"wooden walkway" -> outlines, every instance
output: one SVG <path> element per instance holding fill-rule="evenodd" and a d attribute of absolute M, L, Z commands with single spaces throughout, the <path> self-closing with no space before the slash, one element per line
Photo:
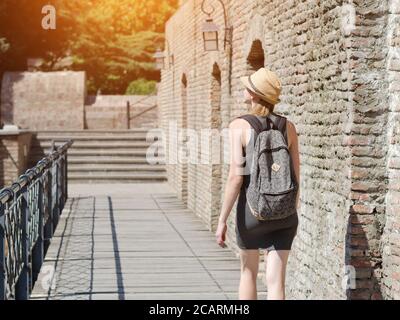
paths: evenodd
<path fill-rule="evenodd" d="M 213 233 L 207 230 L 199 219 L 178 200 L 166 183 L 150 184 L 117 184 L 112 183 L 99 185 L 81 184 L 69 184 L 69 197 L 32 294 L 31 299 L 237 299 L 240 271 L 240 262 L 230 250 L 218 247 Z M 258 281 L 259 299 L 266 299 L 266 290 L 260 278 Z"/>

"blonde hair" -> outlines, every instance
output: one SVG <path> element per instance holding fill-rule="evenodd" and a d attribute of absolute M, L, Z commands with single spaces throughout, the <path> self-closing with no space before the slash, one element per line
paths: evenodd
<path fill-rule="evenodd" d="M 261 99 L 257 100 L 259 101 L 253 101 L 249 113 L 261 116 L 266 116 L 274 111 L 274 109 L 275 105 Z"/>

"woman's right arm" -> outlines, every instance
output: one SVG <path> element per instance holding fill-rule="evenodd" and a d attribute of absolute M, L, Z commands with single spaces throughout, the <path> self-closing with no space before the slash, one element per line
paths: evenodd
<path fill-rule="evenodd" d="M 299 148 L 298 137 L 296 129 L 293 123 L 291 123 L 288 119 L 287 121 L 287 127 L 289 150 L 293 163 L 296 178 L 299 188 L 297 193 L 296 206 L 298 208 L 299 208 L 300 186 L 300 165 Z"/>

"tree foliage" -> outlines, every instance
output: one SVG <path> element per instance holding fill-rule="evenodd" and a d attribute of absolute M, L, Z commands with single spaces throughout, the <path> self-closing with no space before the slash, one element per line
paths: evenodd
<path fill-rule="evenodd" d="M 21 71 L 26 69 L 26 62 L 28 57 L 42 57 L 49 61 L 64 54 L 67 43 L 67 34 L 63 32 L 62 27 L 55 30 L 44 30 L 41 23 L 43 18 L 42 11 L 43 6 L 49 3 L 45 0 L 0 0 L 0 7 L 0 76 L 6 71 Z"/>
<path fill-rule="evenodd" d="M 41 57 L 45 59 L 45 70 L 56 70 L 66 66 L 59 63 L 65 57 L 71 57 L 72 64 L 69 68 L 73 70 L 85 70 L 87 74 L 89 92 L 95 92 L 99 89 L 104 93 L 124 93 L 131 82 L 136 79 L 143 78 L 150 80 L 158 80 L 159 72 L 155 70 L 152 56 L 158 46 L 162 46 L 165 21 L 174 13 L 178 5 L 178 0 L 149 0 L 145 1 L 133 0 L 55 0 L 51 1 L 39 0 L 0 0 L 0 72 L 6 70 L 23 70 L 26 66 L 26 57 Z M 45 30 L 40 27 L 43 16 L 41 9 L 44 5 L 49 3 L 55 6 L 57 14 L 57 30 Z"/>
<path fill-rule="evenodd" d="M 150 81 L 143 78 L 139 78 L 131 82 L 128 87 L 125 93 L 125 94 L 130 95 L 144 95 L 155 94 L 156 92 L 156 81 L 154 81 L 150 80 Z"/>

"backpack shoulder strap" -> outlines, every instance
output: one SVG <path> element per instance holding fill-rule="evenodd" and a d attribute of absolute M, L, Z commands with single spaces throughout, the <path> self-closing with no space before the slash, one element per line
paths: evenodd
<path fill-rule="evenodd" d="M 274 113 L 270 113 L 268 116 L 269 120 L 271 120 L 275 128 L 279 130 L 283 135 L 287 144 L 288 144 L 287 133 L 287 128 L 286 124 L 287 122 L 287 118 L 283 116 L 278 115 Z"/>
<path fill-rule="evenodd" d="M 263 130 L 263 125 L 259 119 L 254 115 L 250 114 L 246 114 L 236 117 L 244 119 L 249 122 L 256 132 L 256 136 L 257 135 Z"/>
<path fill-rule="evenodd" d="M 270 113 L 267 117 L 266 122 L 268 131 L 271 127 L 272 123 L 272 127 L 278 129 L 284 136 L 287 145 L 288 144 L 287 131 L 287 125 L 286 127 L 287 118 L 283 116 L 278 115 L 274 113 Z M 256 138 L 259 133 L 264 129 L 264 125 L 263 124 L 255 115 L 251 114 L 246 114 L 236 117 L 244 119 L 250 123 L 250 124 L 254 129 L 256 133 L 255 138 Z"/>

